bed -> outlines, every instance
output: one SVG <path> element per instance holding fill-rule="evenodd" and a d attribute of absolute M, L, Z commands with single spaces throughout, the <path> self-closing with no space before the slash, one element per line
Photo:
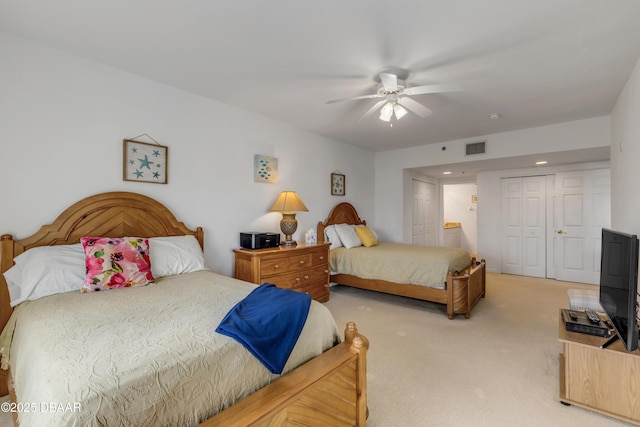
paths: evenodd
<path fill-rule="evenodd" d="M 418 299 L 446 305 L 446 312 L 449 319 L 453 319 L 456 314 L 462 314 L 468 319 L 474 306 L 480 299 L 485 297 L 486 271 L 484 260 L 479 261 L 472 257 L 465 251 L 458 249 L 387 243 L 382 242 L 368 247 L 358 246 L 349 248 L 341 247 L 330 249 L 331 282 L 339 284 Z M 340 203 L 333 208 L 326 220 L 318 223 L 317 230 L 318 241 L 324 242 L 326 233 L 333 227 L 344 224 L 355 226 L 366 226 L 366 222 L 360 218 L 354 206 L 349 203 Z M 437 260 L 436 271 L 422 268 L 433 257 L 439 257 L 445 253 L 453 257 L 446 260 Z M 391 273 L 393 264 L 401 265 L 402 269 L 396 273 Z M 397 251 L 403 251 L 399 256 Z"/>
<path fill-rule="evenodd" d="M 2 364 L 10 369 L 0 370 L 0 395 L 10 395 L 15 425 L 141 425 L 262 426 L 287 424 L 307 425 L 366 426 L 366 356 L 368 342 L 351 322 L 347 324 L 343 338 L 327 318 L 328 310 L 321 303 L 311 302 L 308 317 L 281 375 L 271 373 L 233 339 L 213 333 L 218 321 L 257 286 L 198 268 L 157 279 L 153 285 L 91 293 L 61 292 L 22 302 L 12 308 L 7 280 L 0 274 L 0 327 L 3 331 Z M 14 265 L 14 258 L 40 247 L 71 248 L 84 236 L 143 236 L 149 240 L 188 237 L 202 252 L 204 235 L 202 228 L 190 229 L 158 201 L 136 193 L 112 192 L 91 196 L 72 205 L 51 224 L 42 226 L 33 236 L 18 240 L 7 234 L 1 236 L 0 272 L 5 273 Z M 221 360 L 210 361 L 211 348 L 221 344 Z M 167 376 L 167 372 L 176 373 L 178 378 Z M 217 389 L 228 383 L 232 388 Z"/>

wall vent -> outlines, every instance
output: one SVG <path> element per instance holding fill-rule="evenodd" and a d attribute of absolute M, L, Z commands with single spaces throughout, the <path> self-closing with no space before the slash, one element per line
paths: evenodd
<path fill-rule="evenodd" d="M 486 141 L 481 141 L 483 142 L 479 142 L 466 144 L 466 155 L 471 155 L 482 154 L 486 153 Z"/>

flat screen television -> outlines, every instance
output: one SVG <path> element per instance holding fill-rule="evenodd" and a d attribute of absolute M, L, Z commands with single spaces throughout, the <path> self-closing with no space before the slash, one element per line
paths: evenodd
<path fill-rule="evenodd" d="M 608 229 L 602 229 L 600 284 L 600 293 L 599 298 L 601 306 L 610 319 L 616 332 L 611 341 L 604 344 L 603 347 L 607 346 L 612 341 L 618 338 L 622 341 L 627 351 L 633 351 L 637 349 L 639 336 L 637 315 L 638 269 L 638 237 Z"/>

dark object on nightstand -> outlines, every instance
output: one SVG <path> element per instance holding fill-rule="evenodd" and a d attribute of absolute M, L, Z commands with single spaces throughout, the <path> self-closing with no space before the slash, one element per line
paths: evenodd
<path fill-rule="evenodd" d="M 273 247 L 278 247 L 280 243 L 280 234 L 273 233 L 257 232 L 240 232 L 240 247 L 248 249 L 257 249 Z"/>

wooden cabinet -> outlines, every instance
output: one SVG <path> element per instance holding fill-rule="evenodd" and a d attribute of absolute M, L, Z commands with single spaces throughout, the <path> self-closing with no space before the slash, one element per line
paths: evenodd
<path fill-rule="evenodd" d="M 607 338 L 567 331 L 560 311 L 559 338 L 563 345 L 563 351 L 559 357 L 560 401 L 582 407 L 635 424 L 640 426 L 640 390 L 638 386 L 638 377 L 640 373 L 640 351 L 627 352 L 619 340 L 604 349 L 600 348 Z"/>
<path fill-rule="evenodd" d="M 316 300 L 322 302 L 328 301 L 330 296 L 329 289 L 329 244 L 325 243 L 314 245 L 306 245 L 301 243 L 294 247 L 281 247 L 261 249 L 235 249 L 235 269 L 234 278 L 260 284 L 267 282 L 272 283 L 280 287 L 308 293 Z"/>

